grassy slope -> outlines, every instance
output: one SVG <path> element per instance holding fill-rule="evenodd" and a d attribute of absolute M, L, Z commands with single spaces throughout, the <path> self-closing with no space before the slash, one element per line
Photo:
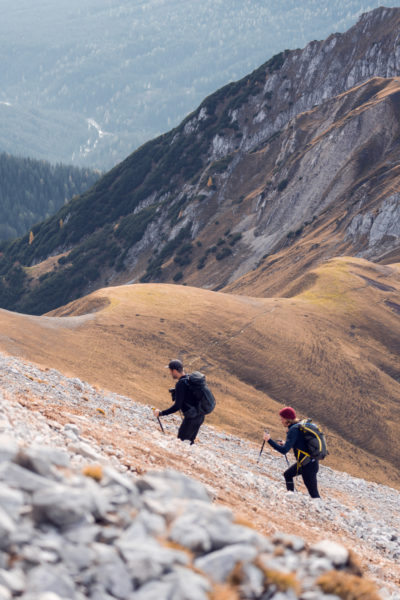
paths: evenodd
<path fill-rule="evenodd" d="M 144 284 L 100 290 L 45 317 L 35 317 L 0 311 L 0 348 L 14 354 L 128 395 L 136 400 L 163 407 L 168 405 L 169 374 L 163 367 L 170 358 L 180 355 L 189 370 L 199 369 L 206 372 L 218 399 L 218 409 L 209 421 L 255 440 L 261 439 L 262 428 L 267 424 L 276 436 L 282 436 L 276 415 L 280 405 L 291 404 L 300 414 L 314 417 L 328 428 L 332 453 L 327 462 L 338 469 L 394 486 L 400 487 L 400 449 L 397 443 L 397 426 L 400 416 L 400 369 L 399 354 L 400 266 L 396 265 L 382 267 L 354 258 L 333 260 L 320 267 L 299 295 L 288 298 L 253 298 L 181 286 Z"/>

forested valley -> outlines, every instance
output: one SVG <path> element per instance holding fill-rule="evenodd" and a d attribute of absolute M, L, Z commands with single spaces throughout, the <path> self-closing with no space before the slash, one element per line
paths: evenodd
<path fill-rule="evenodd" d="M 60 164 L 53 165 L 46 161 L 11 156 L 6 153 L 0 153 L 0 241 L 14 238 L 24 235 L 32 225 L 52 215 L 73 197 L 82 193 L 92 186 L 102 173 L 98 170 L 86 169 Z"/>

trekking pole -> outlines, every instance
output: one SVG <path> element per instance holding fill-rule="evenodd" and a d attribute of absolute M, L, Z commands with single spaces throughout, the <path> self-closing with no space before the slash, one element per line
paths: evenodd
<path fill-rule="evenodd" d="M 261 457 L 261 455 L 263 451 L 265 444 L 265 440 L 263 440 L 260 452 L 258 457 L 257 462 L 258 463 Z M 265 433 L 269 433 L 269 432 L 266 428 L 264 431 Z"/>
<path fill-rule="evenodd" d="M 280 439 L 276 441 L 279 443 L 277 444 L 283 445 L 284 443 L 285 442 L 281 439 Z M 283 455 L 285 456 L 286 462 L 289 467 L 289 461 L 287 455 L 288 454 Z"/>
<path fill-rule="evenodd" d="M 162 424 L 160 419 L 158 415 L 157 417 L 156 417 L 159 423 L 161 429 L 163 433 L 164 435 L 165 433 L 165 431 Z M 153 406 L 152 408 L 153 412 L 155 409 Z"/>
<path fill-rule="evenodd" d="M 296 487 L 296 484 L 294 478 L 293 479 L 293 484 L 294 490 L 292 491 L 296 492 L 298 491 Z M 289 466 L 289 462 L 287 456 L 288 455 L 285 455 L 286 461 L 288 466 Z"/>
<path fill-rule="evenodd" d="M 265 440 L 263 440 L 260 452 L 259 453 L 258 460 L 257 458 L 257 463 L 259 463 L 260 458 L 263 451 L 264 446 L 265 444 Z"/>

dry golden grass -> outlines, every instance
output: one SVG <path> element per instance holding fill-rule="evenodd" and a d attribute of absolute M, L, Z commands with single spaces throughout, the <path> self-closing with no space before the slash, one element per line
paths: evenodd
<path fill-rule="evenodd" d="M 360 577 L 364 574 L 364 570 L 360 557 L 351 549 L 349 549 L 349 555 L 348 564 L 346 565 L 347 569 L 347 572 Z"/>
<path fill-rule="evenodd" d="M 291 573 L 284 573 L 276 570 L 263 568 L 265 579 L 265 584 L 267 588 L 271 587 L 277 589 L 278 591 L 285 592 L 291 590 L 297 595 L 299 595 L 301 591 L 301 586 L 295 574 Z"/>
<path fill-rule="evenodd" d="M 82 472 L 86 477 L 90 477 L 96 481 L 100 481 L 103 477 L 103 470 L 101 465 L 93 464 L 84 467 Z"/>
<path fill-rule="evenodd" d="M 171 402 L 167 389 L 171 383 L 165 364 L 174 356 L 183 359 L 187 370 L 200 370 L 205 373 L 217 397 L 218 407 L 208 421 L 240 436 L 260 441 L 263 427 L 268 426 L 274 436 L 283 437 L 276 413 L 282 405 L 289 404 L 302 416 L 311 416 L 326 428 L 331 452 L 325 464 L 365 478 L 400 487 L 400 448 L 397 442 L 400 413 L 400 321 L 396 306 L 400 305 L 400 269 L 398 265 L 379 266 L 360 259 L 341 258 L 330 261 L 311 272 L 304 286 L 298 283 L 296 296 L 259 298 L 175 285 L 140 284 L 100 290 L 46 316 L 35 317 L 0 311 L 0 348 L 12 354 L 81 378 L 103 388 L 127 395 L 138 401 L 164 408 Z"/>
<path fill-rule="evenodd" d="M 160 544 L 167 548 L 184 553 L 186 555 L 187 555 L 191 563 L 192 563 L 194 555 L 193 554 L 190 550 L 177 542 L 168 539 L 162 538 L 157 538 L 160 543 Z M 195 572 L 196 570 L 192 564 L 190 564 L 190 568 L 192 568 Z"/>
<path fill-rule="evenodd" d="M 256 566 L 264 573 L 264 586 L 266 589 L 273 588 L 281 592 L 285 592 L 291 590 L 297 595 L 299 595 L 301 591 L 301 585 L 295 574 L 290 572 L 284 572 L 269 568 L 264 562 L 263 560 L 257 559 L 256 562 Z"/>
<path fill-rule="evenodd" d="M 252 529 L 256 529 L 254 522 L 255 521 L 250 521 L 248 517 L 241 514 L 237 514 L 235 517 L 234 522 L 237 525 L 243 526 Z"/>
<path fill-rule="evenodd" d="M 332 571 L 322 575 L 317 581 L 317 583 L 322 590 L 327 594 L 332 594 L 336 595 L 343 600 L 381 600 L 381 597 L 378 593 L 376 586 L 373 582 L 354 575 L 338 571 Z"/>
<path fill-rule="evenodd" d="M 34 279 L 38 279 L 42 275 L 50 271 L 52 271 L 57 264 L 59 259 L 68 253 L 64 253 L 58 255 L 49 257 L 48 259 L 30 267 L 23 267 L 28 276 Z"/>
<path fill-rule="evenodd" d="M 235 588 L 229 585 L 218 584 L 214 586 L 214 587 L 209 595 L 209 600 L 240 600 L 239 594 Z"/>
<path fill-rule="evenodd" d="M 235 566 L 233 570 L 230 574 L 227 580 L 228 584 L 234 587 L 240 586 L 244 579 L 244 575 L 243 564 L 242 562 L 238 562 Z"/>

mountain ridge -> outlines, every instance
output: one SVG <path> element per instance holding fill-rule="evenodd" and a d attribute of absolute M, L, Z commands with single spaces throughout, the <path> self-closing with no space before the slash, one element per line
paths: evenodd
<path fill-rule="evenodd" d="M 320 241 L 313 243 L 315 259 L 353 252 L 377 260 L 386 251 L 396 260 L 400 232 L 396 229 L 398 206 L 397 181 L 398 81 L 387 76 L 400 73 L 394 40 L 400 9 L 379 9 L 362 17 L 350 31 L 307 46 L 304 50 L 283 52 L 240 81 L 226 86 L 207 99 L 174 130 L 143 146 L 103 177 L 90 191 L 33 231 L 36 240 L 30 247 L 25 237 L 4 248 L 0 269 L 5 278 L 23 280 L 23 271 L 13 275 L 15 260 L 26 267 L 62 253 L 58 266 L 39 281 L 21 282 L 17 303 L 1 303 L 4 307 L 30 312 L 45 312 L 98 287 L 132 281 L 172 281 L 220 289 L 271 254 L 288 245 L 297 249 L 308 233 L 328 227 L 341 243 L 328 247 Z M 352 43 L 357 50 L 338 81 L 335 64 Z M 336 97 L 323 99 L 330 94 L 333 78 L 336 82 Z M 349 77 L 353 85 L 358 78 L 363 81 L 348 90 Z M 376 250 L 369 247 L 370 238 L 376 240 Z M 336 216 L 328 213 L 341 204 Z M 372 210 L 366 211 L 366 198 Z"/>
<path fill-rule="evenodd" d="M 33 9 L 28 0 L 19 0 L 19 6 L 8 5 L 3 12 L 4 34 L 0 44 L 2 89 L 0 93 L 0 145 L 3 150 L 19 155 L 109 169 L 146 141 L 178 124 L 205 96 L 228 81 L 236 80 L 283 48 L 302 46 L 313 36 L 324 38 L 332 31 L 343 31 L 353 23 L 362 10 L 380 4 L 375 0 L 336 0 L 335 5 L 324 0 L 317 5 L 311 0 L 304 1 L 300 8 L 294 0 L 288 0 L 283 8 L 277 0 L 239 4 L 230 1 L 228 10 L 221 4 L 206 0 L 200 4 L 194 0 L 188 0 L 183 11 L 179 0 L 170 0 L 169 4 L 152 0 L 140 0 L 134 5 L 126 0 L 118 0 L 111 5 L 107 0 L 86 0 L 84 9 L 78 0 L 59 0 L 56 10 L 50 3 Z M 103 135 L 90 123 L 96 120 Z"/>

